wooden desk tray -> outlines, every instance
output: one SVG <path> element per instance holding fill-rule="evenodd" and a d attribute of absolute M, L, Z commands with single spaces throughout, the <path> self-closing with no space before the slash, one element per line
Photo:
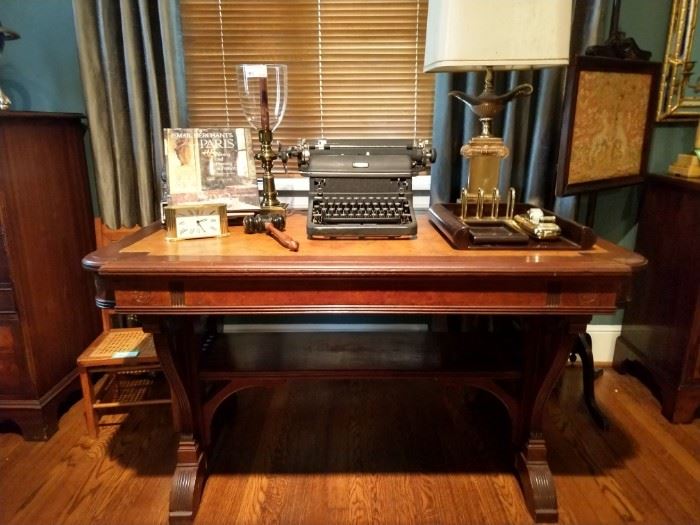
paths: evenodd
<path fill-rule="evenodd" d="M 470 234 L 470 224 L 462 222 L 460 218 L 461 206 L 457 203 L 438 203 L 430 206 L 429 213 L 429 219 L 455 249 L 461 250 L 472 249 L 498 249 L 521 250 L 526 249 L 549 250 L 583 250 L 591 248 L 595 244 L 596 234 L 592 229 L 572 221 L 556 216 L 556 223 L 560 226 L 562 233 L 559 238 L 550 240 L 539 240 L 529 236 L 527 241 L 519 243 L 514 239 L 505 236 L 501 239 L 495 238 L 493 243 L 486 242 L 474 243 Z M 524 213 L 534 206 L 519 202 L 515 207 L 515 214 Z M 505 215 L 505 204 L 501 204 L 499 208 L 499 215 Z M 508 229 L 512 228 L 504 221 L 499 219 L 499 224 Z M 554 215 L 553 213 L 545 210 L 546 215 Z"/>

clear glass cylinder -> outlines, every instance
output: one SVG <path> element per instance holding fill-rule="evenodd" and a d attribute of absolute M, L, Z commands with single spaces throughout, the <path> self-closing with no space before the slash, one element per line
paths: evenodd
<path fill-rule="evenodd" d="M 283 64 L 239 64 L 237 68 L 238 91 L 243 111 L 250 125 L 257 130 L 266 129 L 275 131 L 281 122 L 285 113 L 287 100 L 287 66 Z"/>

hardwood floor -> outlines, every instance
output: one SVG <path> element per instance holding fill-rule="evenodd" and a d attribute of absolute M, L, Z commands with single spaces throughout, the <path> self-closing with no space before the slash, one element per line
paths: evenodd
<path fill-rule="evenodd" d="M 222 430 L 211 463 L 211 471 L 196 524 L 406 524 L 531 523 L 510 465 L 507 419 L 499 404 L 486 395 L 428 381 L 390 383 L 349 381 L 330 383 L 300 383 L 271 390 L 246 390 L 221 412 Z M 671 425 L 661 416 L 658 403 L 636 379 L 607 370 L 597 383 L 598 402 L 612 421 L 608 432 L 593 427 L 580 401 L 580 370 L 570 367 L 548 405 L 545 430 L 559 501 L 561 523 L 612 523 L 685 524 L 700 523 L 700 419 L 689 425 Z M 47 443 L 25 442 L 15 433 L 0 433 L 0 524 L 166 524 L 170 478 L 174 465 L 175 442 L 168 407 L 139 407 L 126 416 L 113 417 L 122 424 L 102 428 L 99 440 L 90 439 L 87 435 L 78 402 L 61 418 L 59 431 Z"/>

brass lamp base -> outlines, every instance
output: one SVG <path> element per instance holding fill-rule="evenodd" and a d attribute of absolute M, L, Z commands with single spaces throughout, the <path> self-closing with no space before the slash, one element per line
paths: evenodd
<path fill-rule="evenodd" d="M 476 194 L 479 188 L 487 192 L 499 187 L 499 182 L 500 160 L 508 156 L 509 151 L 502 139 L 498 137 L 481 135 L 474 137 L 459 150 L 462 156 L 469 159 L 469 168 L 468 185 L 467 190 L 469 194 Z"/>
<path fill-rule="evenodd" d="M 467 187 L 462 190 L 462 218 L 468 217 L 469 202 L 476 202 L 476 217 L 482 217 L 484 203 L 490 203 L 494 218 L 498 213 L 500 166 L 500 161 L 509 155 L 509 151 L 502 139 L 491 134 L 492 119 L 500 113 L 508 102 L 512 99 L 532 94 L 533 87 L 529 84 L 521 84 L 503 95 L 495 95 L 493 81 L 493 68 L 487 66 L 483 92 L 478 97 L 459 91 L 450 91 L 448 96 L 453 96 L 468 106 L 479 119 L 481 126 L 481 134 L 473 138 L 461 148 L 460 153 L 469 160 L 469 170 Z M 514 198 L 509 190 L 509 198 Z"/>

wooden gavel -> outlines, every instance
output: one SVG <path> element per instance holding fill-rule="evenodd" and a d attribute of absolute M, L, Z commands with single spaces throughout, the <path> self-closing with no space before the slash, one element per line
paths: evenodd
<path fill-rule="evenodd" d="M 292 237 L 282 231 L 286 225 L 286 221 L 284 215 L 274 214 L 259 214 L 257 215 L 244 217 L 243 224 L 245 233 L 259 233 L 266 232 L 273 237 L 282 245 L 292 251 L 298 251 L 300 245 Z"/>

